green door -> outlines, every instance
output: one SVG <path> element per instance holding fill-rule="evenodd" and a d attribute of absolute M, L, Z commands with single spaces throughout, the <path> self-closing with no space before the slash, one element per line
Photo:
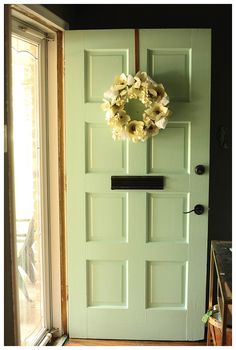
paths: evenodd
<path fill-rule="evenodd" d="M 204 338 L 204 326 L 201 320 L 205 307 L 205 291 L 207 254 L 209 141 L 210 123 L 210 61 L 211 35 L 208 29 L 157 29 L 151 30 L 140 30 L 140 69 L 147 72 L 153 80 L 163 83 L 170 97 L 170 108 L 173 113 L 167 128 L 147 141 L 135 144 L 129 141 L 113 141 L 110 128 L 106 123 L 104 113 L 101 109 L 103 94 L 111 85 L 115 76 L 124 73 L 134 74 L 134 30 L 107 30 L 67 31 L 65 38 L 66 135 L 67 179 L 68 269 L 69 309 L 69 337 L 116 339 L 195 340 Z M 153 191 L 141 190 L 123 191 L 111 190 L 111 175 L 164 175 L 164 189 Z M 205 212 L 201 215 L 182 213 L 193 208 L 197 203 L 205 206 Z M 194 168 L 200 163 L 207 167 L 204 175 L 197 175 Z"/>

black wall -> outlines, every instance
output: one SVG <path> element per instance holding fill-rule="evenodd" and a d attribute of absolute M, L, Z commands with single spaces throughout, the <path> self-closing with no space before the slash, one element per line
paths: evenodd
<path fill-rule="evenodd" d="M 232 5 L 226 5 L 106 5 L 62 5 L 53 5 L 47 4 L 47 8 L 68 22 L 71 30 L 76 29 L 107 29 L 130 28 L 212 28 L 212 74 L 211 83 L 212 87 L 211 104 L 211 130 L 210 153 L 210 175 L 209 204 L 210 208 L 209 215 L 209 245 L 211 240 L 232 240 L 232 151 L 231 147 L 232 133 Z"/>

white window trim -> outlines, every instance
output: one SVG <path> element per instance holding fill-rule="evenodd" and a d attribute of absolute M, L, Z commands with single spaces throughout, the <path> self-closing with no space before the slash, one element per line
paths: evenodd
<path fill-rule="evenodd" d="M 31 345 L 38 345 L 41 340 L 46 336 L 52 325 L 52 311 L 50 301 L 52 298 L 50 271 L 50 239 L 49 234 L 50 216 L 51 207 L 48 199 L 49 195 L 50 185 L 48 180 L 48 156 L 47 151 L 48 147 L 47 136 L 48 129 L 47 120 L 48 113 L 45 99 L 46 89 L 46 55 L 47 57 L 45 45 L 46 35 L 34 29 L 29 31 L 24 29 L 27 28 L 23 22 L 14 18 L 12 21 L 12 34 L 33 43 L 38 43 L 39 47 L 39 55 L 40 59 L 39 64 L 39 74 L 38 78 L 39 87 L 39 118 L 38 124 L 39 130 L 39 142 L 41 151 L 40 154 L 40 198 L 42 199 L 40 209 L 42 218 L 40 231 L 43 232 L 42 239 L 42 247 L 43 247 L 41 256 L 42 268 L 42 280 L 41 291 L 43 306 L 43 316 L 44 324 Z"/>
<path fill-rule="evenodd" d="M 35 25 L 40 29 L 42 29 L 48 32 L 52 31 L 53 32 L 54 32 L 58 30 L 63 31 L 69 29 L 69 27 L 68 23 L 41 5 L 33 4 L 21 5 L 17 4 L 13 4 L 12 6 L 11 4 L 12 11 L 12 15 L 20 19 L 27 20 L 27 22 Z"/>
<path fill-rule="evenodd" d="M 57 40 L 53 41 L 48 41 L 48 93 L 47 91 L 48 98 L 48 129 L 49 133 L 48 138 L 49 142 L 48 146 L 49 152 L 48 156 L 49 164 L 49 176 L 50 196 L 49 201 L 51 210 L 50 217 L 50 224 L 51 238 L 50 243 L 51 265 L 51 285 L 53 297 L 51 301 L 52 317 L 52 326 L 59 331 L 58 336 L 62 336 L 62 315 L 60 306 L 61 304 L 61 287 L 60 268 L 61 264 L 60 255 L 60 230 L 59 223 L 60 219 L 59 210 L 59 169 L 58 156 L 59 152 L 58 145 L 58 115 L 57 92 L 58 89 L 57 84 L 57 68 L 56 64 L 57 60 Z"/>
<path fill-rule="evenodd" d="M 59 161 L 58 157 L 59 153 L 59 147 L 58 143 L 59 137 L 58 126 L 57 75 L 57 31 L 63 31 L 68 28 L 68 24 L 64 21 L 40 5 L 12 5 L 12 15 L 27 24 L 23 30 L 30 35 L 34 33 L 34 29 L 41 31 L 43 37 L 45 32 L 48 43 L 48 53 L 47 80 L 47 93 L 49 104 L 46 106 L 47 110 L 48 145 L 49 153 L 47 154 L 48 164 L 48 176 L 42 174 L 43 178 L 47 179 L 47 183 L 49 190 L 48 197 L 48 201 L 50 209 L 50 240 L 44 244 L 49 245 L 50 263 L 50 276 L 45 276 L 46 280 L 50 277 L 50 285 L 53 298 L 50 298 L 51 304 L 46 306 L 51 309 L 50 318 L 51 329 L 47 330 L 47 336 L 42 332 L 37 339 L 35 345 L 44 345 L 52 339 L 52 335 L 59 337 L 64 334 L 63 327 L 61 304 L 62 297 L 61 292 L 61 273 L 60 268 L 61 264 L 60 257 L 61 257 L 60 250 L 60 226 L 59 203 Z M 49 291 L 46 291 L 45 298 L 49 302 Z M 48 266 L 49 260 L 45 256 L 45 262 Z M 47 215 L 48 210 L 43 214 Z"/>

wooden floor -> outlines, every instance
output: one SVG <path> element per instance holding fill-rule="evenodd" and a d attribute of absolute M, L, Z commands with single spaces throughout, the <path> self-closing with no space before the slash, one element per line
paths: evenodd
<path fill-rule="evenodd" d="M 65 346 L 206 346 L 206 341 L 186 342 L 181 341 L 181 342 L 159 341 L 140 341 L 118 340 L 105 340 L 85 339 L 69 339 L 65 344 Z"/>

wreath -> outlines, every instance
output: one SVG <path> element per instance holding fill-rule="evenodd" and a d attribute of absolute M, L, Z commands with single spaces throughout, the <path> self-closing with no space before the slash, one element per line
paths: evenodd
<path fill-rule="evenodd" d="M 157 135 L 161 129 L 165 129 L 166 126 L 171 113 L 167 106 L 169 102 L 169 98 L 162 84 L 154 81 L 144 72 L 139 71 L 135 76 L 123 73 L 119 76 L 115 77 L 114 81 L 109 90 L 104 93 L 104 102 L 101 107 L 106 113 L 106 119 L 108 124 L 112 129 L 112 136 L 114 140 L 123 140 L 127 139 L 131 140 L 135 143 L 147 140 L 149 137 Z M 143 120 L 135 120 L 125 111 L 126 103 L 132 99 L 136 99 L 142 102 L 145 107 L 143 114 Z"/>

